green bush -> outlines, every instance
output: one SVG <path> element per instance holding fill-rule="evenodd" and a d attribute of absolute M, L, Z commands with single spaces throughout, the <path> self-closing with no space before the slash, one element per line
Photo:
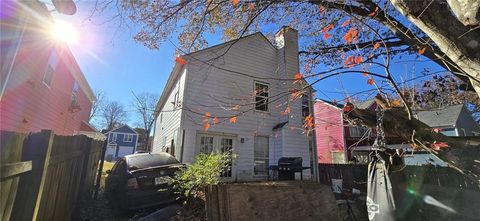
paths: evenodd
<path fill-rule="evenodd" d="M 234 157 L 230 152 L 225 152 L 221 153 L 215 152 L 210 154 L 202 153 L 198 154 L 195 158 L 194 163 L 182 169 L 176 173 L 175 178 L 175 183 L 178 188 L 182 190 L 184 194 L 188 197 L 199 192 L 204 192 L 208 186 L 215 185 L 219 183 L 221 174 L 226 171 L 231 170 L 231 163 Z"/>

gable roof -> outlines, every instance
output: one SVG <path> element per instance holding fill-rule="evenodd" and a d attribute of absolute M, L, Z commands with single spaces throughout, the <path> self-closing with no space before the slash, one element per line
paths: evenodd
<path fill-rule="evenodd" d="M 335 102 L 327 101 L 329 100 L 320 99 L 316 99 L 315 102 L 322 102 L 327 104 L 336 108 L 342 109 L 344 106 L 343 104 L 339 104 Z"/>
<path fill-rule="evenodd" d="M 375 102 L 375 99 L 370 99 L 368 100 L 357 102 L 352 103 L 354 104 L 355 108 L 362 109 L 367 109 L 371 107 Z"/>
<path fill-rule="evenodd" d="M 120 133 L 124 133 L 137 134 L 138 136 L 138 133 L 133 129 L 129 126 L 127 125 L 123 125 L 118 127 L 117 127 L 105 133 L 106 134 L 114 132 Z"/>
<path fill-rule="evenodd" d="M 442 109 L 423 111 L 419 111 L 417 114 L 417 119 L 423 122 L 429 126 L 434 127 L 455 126 L 456 123 L 464 107 L 463 103 L 458 105 L 454 105 L 452 106 L 446 107 Z"/>
<path fill-rule="evenodd" d="M 180 63 L 176 62 L 170 74 L 166 84 L 158 102 L 155 109 L 155 113 L 154 117 L 157 118 L 160 113 L 160 111 L 163 107 L 168 98 L 169 95 L 175 84 L 178 80 L 185 65 Z M 244 36 L 239 38 L 206 48 L 194 52 L 188 53 L 183 55 L 183 57 L 193 57 L 201 53 L 207 52 L 216 49 L 220 49 L 244 40 L 249 38 L 258 37 L 275 50 L 277 49 L 261 32 L 257 32 L 252 34 Z"/>

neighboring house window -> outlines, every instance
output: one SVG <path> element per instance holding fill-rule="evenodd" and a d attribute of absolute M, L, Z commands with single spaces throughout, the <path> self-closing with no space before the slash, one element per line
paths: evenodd
<path fill-rule="evenodd" d="M 269 138 L 265 136 L 256 136 L 254 139 L 254 175 L 259 176 L 267 176 L 268 174 L 269 158 Z"/>
<path fill-rule="evenodd" d="M 73 112 L 75 110 L 76 110 L 80 109 L 79 105 L 78 100 L 79 84 L 75 81 L 72 89 L 71 100 L 71 101 L 69 109 Z"/>
<path fill-rule="evenodd" d="M 254 93 L 255 105 L 255 110 L 260 111 L 268 112 L 269 111 L 268 107 L 269 97 L 269 88 L 268 84 L 257 82 L 255 82 L 255 89 Z"/>
<path fill-rule="evenodd" d="M 174 104 L 174 109 L 178 109 L 176 108 L 179 107 L 179 90 L 178 90 L 175 92 L 173 106 Z"/>
<path fill-rule="evenodd" d="M 57 51 L 52 51 L 49 57 L 43 80 L 43 81 L 46 85 L 51 86 L 52 78 L 53 80 L 53 75 L 58 64 L 58 56 L 56 52 Z"/>
<path fill-rule="evenodd" d="M 304 118 L 310 115 L 310 109 L 309 100 L 309 96 L 305 94 L 306 95 L 303 95 L 301 99 L 302 99 L 302 114 L 303 118 Z"/>
<path fill-rule="evenodd" d="M 350 138 L 351 137 L 363 137 L 367 131 L 369 129 L 362 127 L 349 127 Z"/>
<path fill-rule="evenodd" d="M 113 133 L 113 136 L 112 141 L 116 141 L 117 139 L 117 134 L 115 133 Z"/>
<path fill-rule="evenodd" d="M 126 142 L 132 142 L 133 140 L 133 135 L 131 134 L 125 134 L 123 138 L 123 141 Z"/>
<path fill-rule="evenodd" d="M 345 163 L 345 153 L 343 152 L 332 152 L 333 163 Z"/>
<path fill-rule="evenodd" d="M 441 133 L 447 136 L 457 136 L 457 134 L 455 130 L 455 128 L 442 128 L 441 131 Z"/>

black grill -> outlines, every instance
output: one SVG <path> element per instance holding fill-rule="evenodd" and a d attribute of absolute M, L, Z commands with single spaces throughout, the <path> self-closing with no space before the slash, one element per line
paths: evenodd
<path fill-rule="evenodd" d="M 300 171 L 301 175 L 301 179 L 303 180 L 303 175 L 302 173 L 303 169 L 308 169 L 301 166 L 303 161 L 301 157 L 283 157 L 279 159 L 278 164 L 278 179 L 281 180 L 295 180 L 295 173 Z"/>

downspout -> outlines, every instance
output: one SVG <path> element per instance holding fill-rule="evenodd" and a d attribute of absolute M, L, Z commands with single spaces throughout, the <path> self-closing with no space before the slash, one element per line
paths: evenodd
<path fill-rule="evenodd" d="M 318 159 L 317 145 L 316 138 L 316 128 L 314 125 L 313 129 L 312 150 L 314 156 L 313 158 L 314 164 L 313 162 L 314 168 L 311 169 L 313 169 L 314 175 L 315 180 L 319 183 L 320 182 L 319 178 L 319 174 L 318 167 L 319 166 Z M 315 121 L 315 117 L 314 108 L 312 104 L 313 99 L 312 94 L 312 90 L 309 94 L 310 112 L 313 116 L 313 124 L 316 125 Z"/>

